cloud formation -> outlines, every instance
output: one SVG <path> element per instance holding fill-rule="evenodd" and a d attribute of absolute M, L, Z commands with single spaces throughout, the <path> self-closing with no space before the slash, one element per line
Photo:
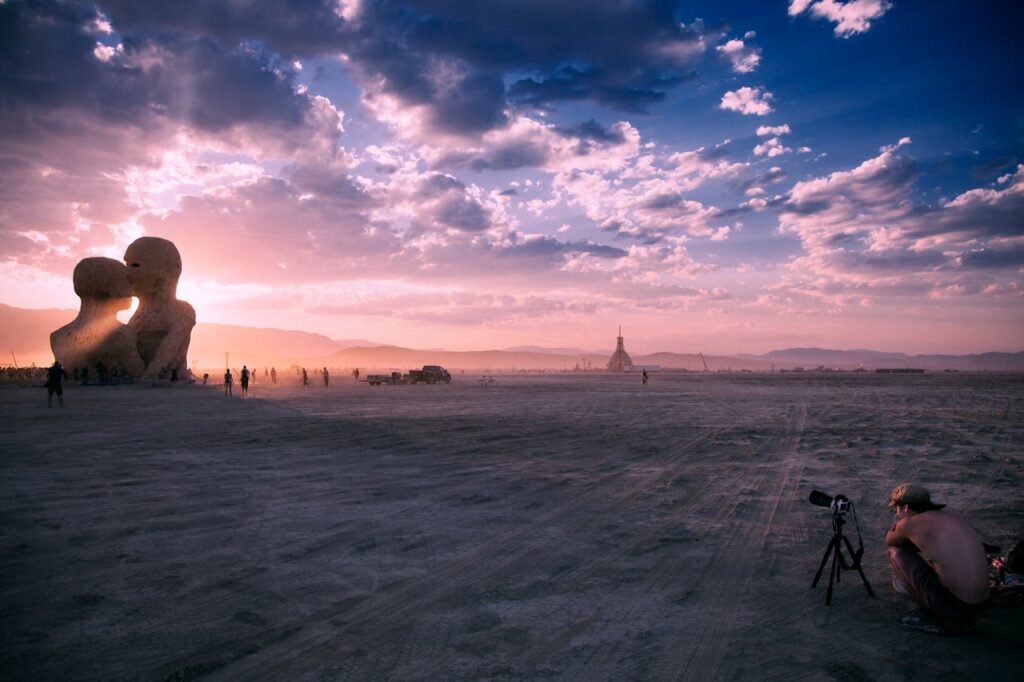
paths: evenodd
<path fill-rule="evenodd" d="M 1024 165 L 1005 181 L 1002 188 L 973 189 L 931 206 L 914 201 L 914 185 L 920 174 L 914 161 L 898 152 L 911 141 L 903 137 L 898 143 L 881 148 L 879 155 L 854 168 L 794 184 L 779 213 L 779 230 L 798 236 L 807 254 L 790 265 L 790 285 L 824 296 L 976 295 L 995 291 L 1015 279 L 1024 263 L 1024 238 L 1020 216 L 1024 215 Z"/>
<path fill-rule="evenodd" d="M 726 92 L 721 99 L 720 108 L 724 110 L 733 111 L 746 115 L 754 115 L 761 116 L 769 114 L 773 111 L 770 103 L 774 95 L 760 87 L 752 87 L 745 86 L 733 91 Z"/>
<path fill-rule="evenodd" d="M 718 55 L 729 62 L 733 71 L 737 73 L 750 73 L 756 70 L 761 60 L 761 48 L 752 47 L 744 42 L 755 37 L 754 32 L 748 32 L 743 39 L 732 39 L 715 48 Z"/>
<path fill-rule="evenodd" d="M 788 14 L 792 17 L 808 12 L 814 17 L 828 20 L 836 24 L 834 32 L 837 37 L 846 38 L 868 31 L 872 25 L 872 21 L 879 19 L 892 7 L 892 3 L 888 0 L 790 0 Z"/>

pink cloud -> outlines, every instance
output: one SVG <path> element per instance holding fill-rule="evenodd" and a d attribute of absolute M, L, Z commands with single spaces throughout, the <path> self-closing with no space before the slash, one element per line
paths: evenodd
<path fill-rule="evenodd" d="M 753 48 L 740 39 L 732 39 L 715 48 L 720 57 L 728 61 L 734 73 L 750 73 L 756 70 L 761 60 L 761 52 L 759 48 Z"/>
<path fill-rule="evenodd" d="M 838 301 L 850 296 L 926 296 L 939 297 L 984 295 L 1020 280 L 1024 258 L 1024 240 L 1019 239 L 1019 217 L 1024 211 L 1024 171 L 1019 169 L 1004 189 L 971 189 L 949 201 L 926 207 L 914 202 L 915 163 L 897 152 L 911 140 L 903 138 L 897 144 L 883 147 L 878 155 L 849 170 L 794 184 L 779 215 L 780 231 L 798 236 L 807 254 L 790 264 L 785 287 Z"/>
<path fill-rule="evenodd" d="M 790 0 L 788 11 L 789 16 L 797 16 L 808 11 L 813 16 L 830 21 L 836 24 L 834 31 L 836 36 L 846 38 L 870 30 L 873 21 L 879 19 L 892 7 L 892 3 L 887 0 L 800 0 Z"/>
<path fill-rule="evenodd" d="M 734 111 L 746 115 L 753 115 L 762 116 L 773 112 L 770 102 L 774 97 L 772 93 L 764 90 L 760 87 L 749 87 L 745 86 L 733 91 L 726 92 L 721 99 L 720 108 L 724 110 Z"/>

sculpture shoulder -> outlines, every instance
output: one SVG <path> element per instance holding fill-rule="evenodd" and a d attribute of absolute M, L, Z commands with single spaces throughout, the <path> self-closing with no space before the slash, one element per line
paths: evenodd
<path fill-rule="evenodd" d="M 175 309 L 178 314 L 189 321 L 194 325 L 196 321 L 196 315 L 194 307 L 186 301 L 178 300 L 176 302 Z"/>

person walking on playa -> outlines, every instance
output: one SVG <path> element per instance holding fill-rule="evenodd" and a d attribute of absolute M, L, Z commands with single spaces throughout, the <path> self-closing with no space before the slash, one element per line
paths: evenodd
<path fill-rule="evenodd" d="M 329 374 L 328 369 L 324 366 L 322 375 L 323 377 L 323 381 L 325 388 L 329 387 Z"/>
<path fill-rule="evenodd" d="M 47 399 L 47 403 L 48 407 L 52 408 L 52 401 L 55 394 L 57 395 L 59 406 L 63 408 L 63 389 L 62 385 L 63 379 L 66 374 L 59 361 L 55 361 L 53 365 L 47 370 L 47 376 L 45 386 L 48 392 Z"/>
<path fill-rule="evenodd" d="M 270 371 L 270 376 L 272 384 L 275 385 L 277 384 L 277 377 L 276 368 L 272 367 Z"/>
<path fill-rule="evenodd" d="M 245 364 L 240 374 L 240 383 L 243 397 L 247 396 L 248 388 L 249 386 L 250 372 Z"/>
<path fill-rule="evenodd" d="M 224 378 L 225 396 L 232 396 L 232 390 L 233 378 L 230 369 L 228 368 L 225 373 Z"/>
<path fill-rule="evenodd" d="M 309 381 L 307 371 L 305 368 L 302 368 L 301 373 L 301 381 L 303 386 L 309 386 Z"/>
<path fill-rule="evenodd" d="M 960 633 L 969 631 L 988 606 L 990 599 L 987 559 L 982 541 L 977 533 L 964 518 L 952 512 L 942 511 L 945 505 L 932 503 L 928 490 L 915 484 L 903 483 L 893 488 L 889 505 L 893 507 L 896 519 L 885 537 L 889 560 L 894 573 L 893 586 L 896 591 L 914 598 L 923 612 L 902 617 L 901 624 L 934 633 Z"/>
<path fill-rule="evenodd" d="M 643 370 L 642 371 L 642 385 L 644 386 L 648 385 L 648 373 L 646 369 L 645 369 Z"/>

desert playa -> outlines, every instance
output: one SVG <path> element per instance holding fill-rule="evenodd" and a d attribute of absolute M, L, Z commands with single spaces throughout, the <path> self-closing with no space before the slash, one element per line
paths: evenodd
<path fill-rule="evenodd" d="M 0 664 L 5 679 L 396 679 L 661 679 L 954 680 L 1003 676 L 1017 667 L 1024 636 L 1022 610 L 995 606 L 972 636 L 940 637 L 902 628 L 895 619 L 909 608 L 892 594 L 882 539 L 892 517 L 885 504 L 893 481 L 916 480 L 970 519 L 988 542 L 1007 546 L 1024 528 L 1024 382 L 1019 375 L 659 375 L 644 389 L 635 375 L 500 376 L 491 387 L 459 374 L 450 386 L 368 386 L 346 377 L 325 388 L 255 384 L 251 399 L 225 398 L 219 386 L 69 386 L 64 409 L 47 409 L 42 388 L 0 388 L 2 645 Z M 855 572 L 842 573 L 830 607 L 810 583 L 831 534 L 830 511 L 806 502 L 812 488 L 854 499 L 865 547 L 864 570 L 878 597 L 869 598 Z"/>

